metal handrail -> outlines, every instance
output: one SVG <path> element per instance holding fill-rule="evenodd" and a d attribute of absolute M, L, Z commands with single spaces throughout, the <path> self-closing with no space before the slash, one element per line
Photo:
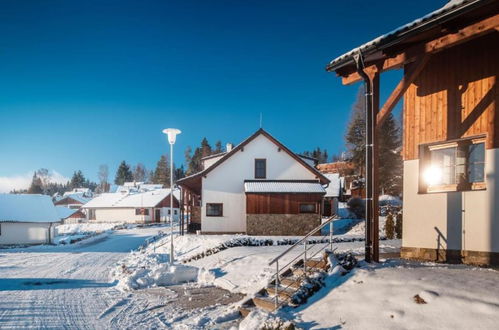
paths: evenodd
<path fill-rule="evenodd" d="M 304 274 L 298 278 L 300 279 L 306 276 L 307 270 L 307 252 L 313 248 L 307 248 L 307 239 L 312 235 L 316 233 L 326 226 L 326 225 L 330 225 L 329 242 L 326 242 L 324 247 L 320 249 L 310 256 L 309 255 L 309 260 L 315 256 L 320 252 L 324 250 L 327 246 L 329 244 L 332 250 L 333 237 L 333 221 L 338 218 L 334 215 L 327 220 L 319 226 L 315 228 L 285 251 L 271 261 L 270 261 L 268 265 L 276 264 L 276 271 L 275 275 L 271 277 L 270 284 L 274 279 L 275 283 L 275 310 L 281 306 L 285 301 L 279 302 L 279 288 L 280 282 L 279 278 L 281 272 L 286 271 L 290 268 L 294 261 L 304 255 Z M 297 247 L 302 245 L 303 242 L 304 250 L 289 262 L 283 267 L 279 268 L 279 260 L 284 256 Z M 291 284 L 282 289 L 285 290 L 289 288 Z M 322 238 L 326 236 L 328 235 L 323 235 Z"/>
<path fill-rule="evenodd" d="M 336 219 L 336 215 L 333 215 L 327 220 L 319 226 L 314 229 L 305 236 L 298 241 L 293 245 L 287 249 L 282 253 L 269 262 L 269 266 L 273 264 L 278 260 L 302 243 L 305 240 L 309 237 L 316 233 L 316 232 L 320 230 L 330 223 L 335 219 Z M 330 234 L 332 237 L 332 232 Z"/>

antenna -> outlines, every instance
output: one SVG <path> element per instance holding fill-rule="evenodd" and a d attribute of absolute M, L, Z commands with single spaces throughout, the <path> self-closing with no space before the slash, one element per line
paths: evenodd
<path fill-rule="evenodd" d="M 260 128 L 262 128 L 263 116 L 261 111 L 260 114 Z"/>

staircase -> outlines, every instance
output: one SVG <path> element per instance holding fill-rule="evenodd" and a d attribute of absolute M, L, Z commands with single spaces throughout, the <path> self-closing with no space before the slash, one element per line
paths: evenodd
<path fill-rule="evenodd" d="M 329 247 L 332 252 L 333 232 L 333 220 L 336 218 L 333 216 L 319 226 L 314 229 L 292 246 L 271 261 L 268 266 L 275 266 L 276 270 L 267 286 L 259 291 L 254 297 L 249 299 L 243 303 L 239 310 L 242 317 L 246 317 L 250 312 L 256 309 L 260 309 L 269 312 L 273 312 L 285 305 L 297 306 L 321 287 L 314 280 L 324 275 L 328 268 L 326 248 Z M 322 238 L 329 238 L 327 243 L 317 244 L 307 244 L 307 239 L 311 236 L 321 232 L 326 226 L 329 226 L 329 233 Z M 283 262 L 285 256 L 292 259 L 285 264 L 280 266 Z M 294 258 L 292 253 L 296 254 Z"/>

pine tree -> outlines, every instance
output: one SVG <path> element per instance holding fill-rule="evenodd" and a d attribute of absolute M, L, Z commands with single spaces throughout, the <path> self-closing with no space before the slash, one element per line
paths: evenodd
<path fill-rule="evenodd" d="M 184 165 L 182 164 L 179 168 L 175 168 L 174 166 L 174 181 L 176 181 L 186 176 L 185 175 Z"/>
<path fill-rule="evenodd" d="M 162 184 L 166 187 L 170 187 L 170 169 L 168 161 L 166 155 L 161 155 L 154 172 L 152 182 L 156 184 Z"/>
<path fill-rule="evenodd" d="M 398 124 L 392 114 L 388 116 L 378 131 L 379 175 L 380 193 L 385 193 L 398 196 L 401 192 L 402 182 L 402 162 L 400 154 L 401 144 L 400 129 Z M 353 106 L 350 122 L 348 126 L 345 138 L 346 142 L 346 146 L 349 154 L 349 161 L 353 162 L 358 170 L 358 175 L 364 175 L 365 171 L 365 141 L 366 134 L 365 127 L 365 101 L 363 95 L 363 88 L 361 88 L 358 93 L 356 102 Z"/>
<path fill-rule="evenodd" d="M 201 158 L 209 156 L 213 154 L 212 149 L 208 141 L 205 136 L 202 141 L 201 144 Z"/>
<path fill-rule="evenodd" d="M 385 223 L 385 232 L 387 239 L 393 239 L 395 235 L 395 225 L 394 221 L 393 216 L 390 212 L 387 216 Z"/>
<path fill-rule="evenodd" d="M 379 180 L 381 191 L 380 193 L 383 193 L 398 196 L 402 191 L 402 181 L 403 165 L 400 153 L 401 145 L 401 138 L 400 129 L 392 114 L 390 113 L 383 124 L 382 124 L 379 136 L 379 163 L 380 165 Z"/>
<path fill-rule="evenodd" d="M 321 149 L 319 146 L 311 152 L 309 151 L 305 151 L 301 154 L 304 156 L 315 158 L 319 164 L 326 163 L 328 162 L 329 157 L 326 149 L 322 150 Z"/>
<path fill-rule="evenodd" d="M 70 182 L 69 188 L 72 189 L 77 188 L 81 188 L 85 186 L 86 179 L 85 178 L 81 170 L 79 170 L 74 172 Z"/>
<path fill-rule="evenodd" d="M 397 239 L 402 239 L 402 235 L 403 217 L 401 212 L 399 212 L 396 217 L 396 221 L 395 230 Z"/>
<path fill-rule="evenodd" d="M 37 176 L 36 171 L 33 176 L 31 184 L 27 192 L 29 194 L 42 194 L 43 192 L 41 179 Z"/>
<path fill-rule="evenodd" d="M 356 101 L 352 108 L 350 120 L 345 138 L 346 142 L 346 146 L 349 153 L 349 160 L 356 165 L 359 170 L 359 175 L 364 174 L 365 160 L 365 138 L 366 134 L 365 127 L 365 105 L 363 95 L 363 87 L 361 87 L 358 92 Z"/>
<path fill-rule="evenodd" d="M 223 151 L 222 148 L 222 142 L 219 140 L 218 140 L 215 145 L 215 148 L 213 152 L 213 153 L 217 154 L 215 153 L 221 153 Z"/>
<path fill-rule="evenodd" d="M 115 180 L 114 179 L 115 184 L 119 185 L 123 185 L 125 182 L 129 182 L 133 181 L 133 175 L 130 169 L 130 166 L 124 161 L 123 160 L 120 164 L 116 173 Z"/>

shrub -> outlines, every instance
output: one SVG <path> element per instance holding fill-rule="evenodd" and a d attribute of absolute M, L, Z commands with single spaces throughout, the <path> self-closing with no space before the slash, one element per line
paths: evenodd
<path fill-rule="evenodd" d="M 394 221 L 393 216 L 390 212 L 387 216 L 385 223 L 385 234 L 388 240 L 389 239 L 393 239 L 395 236 L 395 225 Z"/>
<path fill-rule="evenodd" d="M 365 204 L 363 199 L 357 197 L 353 197 L 348 200 L 347 205 L 349 210 L 359 219 L 361 219 L 365 217 Z"/>
<path fill-rule="evenodd" d="M 395 227 L 396 237 L 399 239 L 403 238 L 402 237 L 402 218 L 402 214 L 401 212 L 397 214 L 396 219 L 396 223 Z"/>

